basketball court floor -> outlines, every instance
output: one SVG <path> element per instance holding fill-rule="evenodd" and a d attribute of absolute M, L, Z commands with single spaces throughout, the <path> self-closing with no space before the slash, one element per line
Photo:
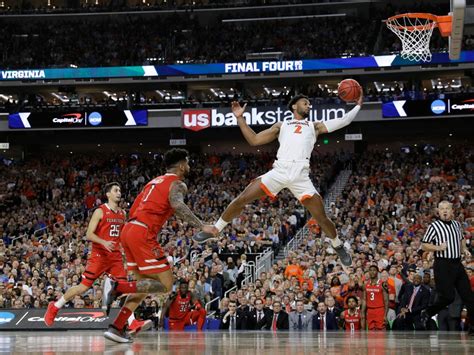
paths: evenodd
<path fill-rule="evenodd" d="M 464 333 L 450 332 L 359 332 L 354 333 L 338 331 L 325 333 L 311 332 L 294 333 L 286 332 L 273 333 L 269 331 L 261 332 L 225 332 L 221 331 L 200 333 L 192 332 L 172 332 L 166 333 L 151 331 L 137 336 L 133 344 L 117 344 L 105 339 L 100 331 L 88 331 L 36 332 L 16 331 L 16 332 L 0 332 L 0 353 L 18 354 L 23 353 L 50 354 L 76 354 L 99 353 L 123 355 L 152 353 L 157 354 L 247 354 L 251 355 L 270 354 L 336 354 L 343 355 L 374 354 L 398 354 L 415 355 L 428 353 L 453 355 L 474 354 L 474 338 Z"/>

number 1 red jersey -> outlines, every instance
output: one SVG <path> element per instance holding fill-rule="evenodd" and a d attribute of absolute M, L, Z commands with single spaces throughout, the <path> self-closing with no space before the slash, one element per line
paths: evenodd
<path fill-rule="evenodd" d="M 372 285 L 368 282 L 365 287 L 366 291 L 366 307 L 369 308 L 377 308 L 384 307 L 384 300 L 382 283 L 379 279 L 376 284 L 377 285 Z"/>
<path fill-rule="evenodd" d="M 107 204 L 101 204 L 98 208 L 102 209 L 103 215 L 96 228 L 94 232 L 99 238 L 109 241 L 116 241 L 114 253 L 120 253 L 119 243 L 120 239 L 119 240 L 121 229 L 125 222 L 125 212 L 120 209 L 114 212 Z M 103 253 L 109 253 L 102 245 L 92 242 L 92 251 Z"/>
<path fill-rule="evenodd" d="M 149 182 L 147 184 L 135 200 L 130 211 L 130 220 L 136 220 L 145 224 L 146 224 L 150 232 L 157 233 L 166 221 L 174 212 L 174 211 L 169 202 L 169 193 L 171 184 L 175 181 L 179 179 L 177 175 L 169 173 L 155 178 Z"/>

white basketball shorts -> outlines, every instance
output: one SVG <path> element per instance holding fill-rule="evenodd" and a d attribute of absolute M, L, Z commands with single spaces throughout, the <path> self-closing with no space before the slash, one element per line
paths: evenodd
<path fill-rule="evenodd" d="M 309 163 L 302 161 L 282 161 L 276 160 L 273 165 L 273 169 L 265 174 L 260 176 L 261 180 L 261 187 L 267 195 L 273 198 L 284 188 L 288 188 L 295 197 L 301 202 L 308 198 L 310 198 L 315 194 L 319 194 L 309 177 Z"/>

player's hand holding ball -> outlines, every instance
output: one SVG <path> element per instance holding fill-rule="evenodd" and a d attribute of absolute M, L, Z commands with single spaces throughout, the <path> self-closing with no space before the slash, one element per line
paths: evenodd
<path fill-rule="evenodd" d="M 363 92 L 362 88 L 359 83 L 355 80 L 351 79 L 344 79 L 339 83 L 338 88 L 338 95 L 343 101 L 348 102 L 355 102 L 356 104 L 361 106 L 363 102 Z"/>

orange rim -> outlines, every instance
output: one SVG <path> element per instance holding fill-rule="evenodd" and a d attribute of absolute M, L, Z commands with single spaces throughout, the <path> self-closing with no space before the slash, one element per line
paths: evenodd
<path fill-rule="evenodd" d="M 428 13 L 406 13 L 393 16 L 387 19 L 387 24 L 392 27 L 401 30 L 406 30 L 410 31 L 419 30 L 428 30 L 435 27 L 439 27 L 441 34 L 445 37 L 451 34 L 452 19 L 452 15 L 440 16 L 435 15 Z M 430 20 L 431 22 L 424 25 L 410 26 L 398 25 L 396 20 L 407 17 L 408 18 L 417 19 L 417 18 Z"/>

